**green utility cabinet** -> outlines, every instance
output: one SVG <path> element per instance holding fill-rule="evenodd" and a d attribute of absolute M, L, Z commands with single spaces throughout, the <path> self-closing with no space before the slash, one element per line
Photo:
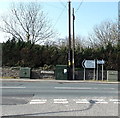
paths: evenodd
<path fill-rule="evenodd" d="M 67 65 L 56 65 L 55 74 L 56 81 L 57 80 L 67 80 Z"/>
<path fill-rule="evenodd" d="M 27 67 L 21 67 L 20 70 L 20 74 L 19 72 L 20 78 L 30 78 L 31 76 L 31 68 Z"/>
<path fill-rule="evenodd" d="M 107 73 L 107 80 L 110 81 L 118 81 L 118 71 L 116 71 L 108 70 Z"/>

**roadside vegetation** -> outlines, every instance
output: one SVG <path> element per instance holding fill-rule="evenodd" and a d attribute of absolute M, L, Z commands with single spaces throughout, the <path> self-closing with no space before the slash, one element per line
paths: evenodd
<path fill-rule="evenodd" d="M 54 45 L 40 45 L 31 43 L 31 41 L 25 42 L 20 40 L 16 40 L 14 37 L 12 40 L 8 40 L 8 41 L 2 44 L 3 52 L 3 57 L 2 62 L 3 66 L 17 66 L 30 67 L 34 68 L 43 67 L 47 65 L 50 67 L 53 67 L 58 64 L 67 64 L 67 61 L 68 47 L 66 46 L 61 45 L 61 46 L 53 44 Z M 76 46 L 75 51 L 75 66 L 78 68 L 82 68 L 82 66 L 81 64 L 84 59 L 97 59 L 101 60 L 101 59 L 105 60 L 105 69 L 109 69 L 116 70 L 118 69 L 117 64 L 118 66 L 118 60 L 120 53 L 120 46 L 116 45 L 115 45 L 110 44 L 110 43 L 103 47 L 104 46 L 97 47 L 82 47 L 79 45 Z"/>

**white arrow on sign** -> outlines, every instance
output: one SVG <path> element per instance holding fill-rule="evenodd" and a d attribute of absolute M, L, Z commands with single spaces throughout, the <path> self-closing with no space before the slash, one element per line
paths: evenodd
<path fill-rule="evenodd" d="M 84 64 L 85 62 L 85 58 L 82 62 L 83 69 L 84 68 L 85 68 Z"/>
<path fill-rule="evenodd" d="M 95 60 L 83 60 L 82 64 L 84 68 L 95 68 Z"/>

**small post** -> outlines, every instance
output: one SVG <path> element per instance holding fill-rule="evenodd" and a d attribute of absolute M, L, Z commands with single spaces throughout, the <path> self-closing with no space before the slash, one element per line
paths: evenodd
<path fill-rule="evenodd" d="M 94 66 L 94 73 L 93 71 L 94 81 L 95 79 L 95 65 Z M 95 64 L 95 60 L 94 59 L 94 64 Z"/>
<path fill-rule="evenodd" d="M 86 77 L 85 67 L 84 68 L 84 82 Z"/>
<path fill-rule="evenodd" d="M 96 80 L 98 80 L 98 59 L 97 62 L 97 71 Z"/>
<path fill-rule="evenodd" d="M 102 82 L 103 80 L 103 75 L 104 77 L 103 73 L 104 75 L 103 68 L 103 63 L 102 66 Z"/>

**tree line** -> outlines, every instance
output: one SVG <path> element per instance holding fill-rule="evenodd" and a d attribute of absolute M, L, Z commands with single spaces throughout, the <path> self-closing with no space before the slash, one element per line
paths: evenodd
<path fill-rule="evenodd" d="M 26 41 L 17 40 L 14 38 L 11 40 L 9 40 L 3 43 L 2 46 L 3 51 L 2 52 L 2 62 L 3 66 L 10 66 L 8 67 L 14 66 L 29 67 L 34 68 L 43 67 L 46 65 L 47 65 L 53 68 L 54 67 L 58 64 L 65 65 L 67 65 L 68 46 L 62 45 L 54 45 L 56 44 L 50 45 L 40 45 L 32 43 L 30 42 L 32 41 L 24 42 Z M 105 60 L 105 64 L 104 68 L 107 69 L 118 70 L 119 57 L 120 53 L 120 46 L 116 45 L 113 45 L 110 43 L 105 46 L 97 47 L 82 47 L 79 45 L 78 44 L 75 48 L 75 67 L 78 68 L 82 68 L 82 61 L 85 59 L 92 59 L 90 60 L 96 59 L 101 60 L 101 59 Z"/>

